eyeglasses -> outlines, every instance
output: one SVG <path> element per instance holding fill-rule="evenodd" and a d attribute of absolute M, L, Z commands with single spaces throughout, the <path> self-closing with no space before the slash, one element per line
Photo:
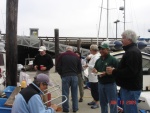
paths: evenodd
<path fill-rule="evenodd" d="M 41 84 L 48 86 L 48 84 L 44 82 L 44 83 Z"/>

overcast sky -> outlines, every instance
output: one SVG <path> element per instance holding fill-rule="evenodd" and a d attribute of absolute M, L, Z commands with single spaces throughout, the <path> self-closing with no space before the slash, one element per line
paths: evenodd
<path fill-rule="evenodd" d="M 59 29 L 59 36 L 82 37 L 97 37 L 99 21 L 102 0 L 19 0 L 18 11 L 18 35 L 24 35 L 29 36 L 29 29 L 32 28 L 39 28 L 39 36 L 54 36 L 54 29 L 57 28 Z M 148 32 L 148 29 L 150 29 L 150 15 L 149 17 L 150 9 L 150 0 L 126 0 L 126 29 L 130 29 L 134 30 L 137 34 L 138 36 L 145 37 L 150 37 L 150 32 Z M 118 37 L 121 37 L 120 36 L 123 31 L 123 11 L 119 11 L 119 7 L 124 5 L 124 1 L 122 0 L 109 0 L 109 9 L 110 7 L 109 14 L 109 37 L 115 37 L 116 35 L 116 26 L 113 22 L 118 19 L 121 21 L 118 25 Z M 0 0 L 0 30 L 4 33 L 5 33 L 6 25 L 6 0 Z M 106 20 L 106 11 L 107 10 L 103 9 L 102 16 L 102 18 L 100 30 L 100 37 L 106 37 L 106 31 L 107 27 Z M 104 0 L 103 7 L 106 8 L 106 2 L 108 0 Z"/>

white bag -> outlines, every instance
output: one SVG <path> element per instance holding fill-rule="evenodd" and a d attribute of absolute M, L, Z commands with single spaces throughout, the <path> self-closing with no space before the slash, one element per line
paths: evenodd
<path fill-rule="evenodd" d="M 83 71 L 84 73 L 84 77 L 85 75 L 88 79 L 88 67 Z"/>

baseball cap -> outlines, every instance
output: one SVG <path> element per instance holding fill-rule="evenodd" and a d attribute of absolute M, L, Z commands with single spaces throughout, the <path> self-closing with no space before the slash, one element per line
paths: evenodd
<path fill-rule="evenodd" d="M 37 51 L 45 51 L 46 49 L 46 47 L 44 46 L 40 46 L 39 50 Z"/>
<path fill-rule="evenodd" d="M 99 48 L 109 49 L 109 48 L 108 44 L 104 43 L 104 44 L 99 46 Z"/>
<path fill-rule="evenodd" d="M 42 74 L 38 74 L 36 78 L 37 81 L 40 82 L 48 84 L 50 87 L 51 85 L 51 83 L 50 83 L 48 75 L 41 73 Z"/>

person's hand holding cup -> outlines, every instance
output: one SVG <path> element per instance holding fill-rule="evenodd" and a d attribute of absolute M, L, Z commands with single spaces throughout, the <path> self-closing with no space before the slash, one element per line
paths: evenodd
<path fill-rule="evenodd" d="M 40 70 L 43 70 L 44 65 L 40 65 Z"/>
<path fill-rule="evenodd" d="M 109 75 L 111 75 L 114 68 L 111 66 L 107 66 L 106 69 L 106 73 Z"/>

